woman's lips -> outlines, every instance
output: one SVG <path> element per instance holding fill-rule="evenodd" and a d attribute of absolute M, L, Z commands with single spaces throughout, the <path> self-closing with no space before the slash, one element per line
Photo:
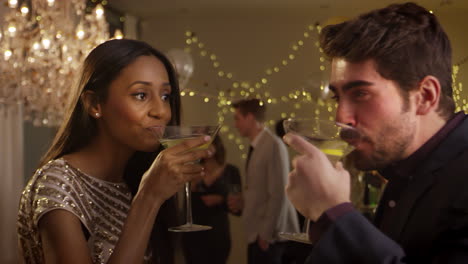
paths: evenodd
<path fill-rule="evenodd" d="M 163 137 L 164 131 L 165 126 L 159 125 L 156 126 L 152 126 L 145 128 L 151 132 L 151 133 L 159 138 Z"/>

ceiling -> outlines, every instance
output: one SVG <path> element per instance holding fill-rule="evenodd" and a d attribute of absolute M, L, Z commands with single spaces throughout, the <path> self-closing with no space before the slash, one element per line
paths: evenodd
<path fill-rule="evenodd" d="M 330 14 L 340 14 L 351 11 L 353 13 L 385 6 L 391 3 L 400 2 L 406 2 L 399 0 L 195 0 L 131 0 L 110 0 L 109 2 L 112 7 L 123 13 L 130 14 L 143 19 L 148 19 L 159 16 L 190 15 L 197 16 L 201 15 L 204 16 L 212 14 L 236 14 L 240 9 L 244 15 L 246 9 L 256 13 L 288 13 L 305 12 L 309 13 L 320 12 L 327 12 Z M 432 9 L 448 11 L 453 10 L 468 9 L 468 0 L 412 0 L 428 8 Z"/>

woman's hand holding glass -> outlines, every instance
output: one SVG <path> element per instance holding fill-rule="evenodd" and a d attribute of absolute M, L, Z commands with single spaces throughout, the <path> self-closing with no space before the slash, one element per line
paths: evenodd
<path fill-rule="evenodd" d="M 204 170 L 203 165 L 195 161 L 210 157 L 213 153 L 206 149 L 198 149 L 196 148 L 203 145 L 211 140 L 211 136 L 203 136 L 193 139 L 189 139 L 173 147 L 164 150 L 159 154 L 143 177 L 138 191 L 146 190 L 154 196 L 153 199 L 163 202 L 172 196 L 183 187 L 186 182 L 200 178 L 204 175 Z"/>

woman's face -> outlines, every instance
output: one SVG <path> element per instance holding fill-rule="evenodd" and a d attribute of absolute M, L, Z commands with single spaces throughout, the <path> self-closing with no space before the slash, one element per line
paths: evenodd
<path fill-rule="evenodd" d="M 110 84 L 107 99 L 100 104 L 101 108 L 101 116 L 99 124 L 99 133 L 102 133 L 117 144 L 123 145 L 133 151 L 155 151 L 159 145 L 159 140 L 155 135 L 155 131 L 159 130 L 169 122 L 171 118 L 170 98 L 171 90 L 168 74 L 162 62 L 154 56 L 141 56 L 132 63 L 122 70 L 119 76 Z"/>

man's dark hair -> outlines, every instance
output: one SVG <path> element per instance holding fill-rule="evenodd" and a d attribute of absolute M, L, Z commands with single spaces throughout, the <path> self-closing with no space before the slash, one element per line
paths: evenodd
<path fill-rule="evenodd" d="M 240 113 L 244 116 L 248 114 L 249 113 L 253 114 L 256 120 L 260 122 L 264 122 L 265 118 L 266 107 L 265 106 L 259 99 L 243 99 L 233 103 L 232 105 L 235 109 L 239 109 Z"/>
<path fill-rule="evenodd" d="M 408 106 L 408 92 L 416 88 L 419 82 L 426 76 L 430 75 L 436 77 L 441 85 L 441 95 L 437 113 L 446 120 L 454 114 L 455 106 L 452 95 L 452 75 L 451 46 L 447 35 L 434 15 L 424 8 L 414 3 L 405 3 L 403 4 L 393 4 L 385 8 L 369 12 L 354 19 L 340 24 L 327 26 L 321 31 L 320 42 L 324 53 L 330 58 L 342 58 L 352 63 L 362 62 L 370 59 L 375 62 L 377 72 L 386 79 L 395 81 L 400 87 L 402 96 Z"/>

